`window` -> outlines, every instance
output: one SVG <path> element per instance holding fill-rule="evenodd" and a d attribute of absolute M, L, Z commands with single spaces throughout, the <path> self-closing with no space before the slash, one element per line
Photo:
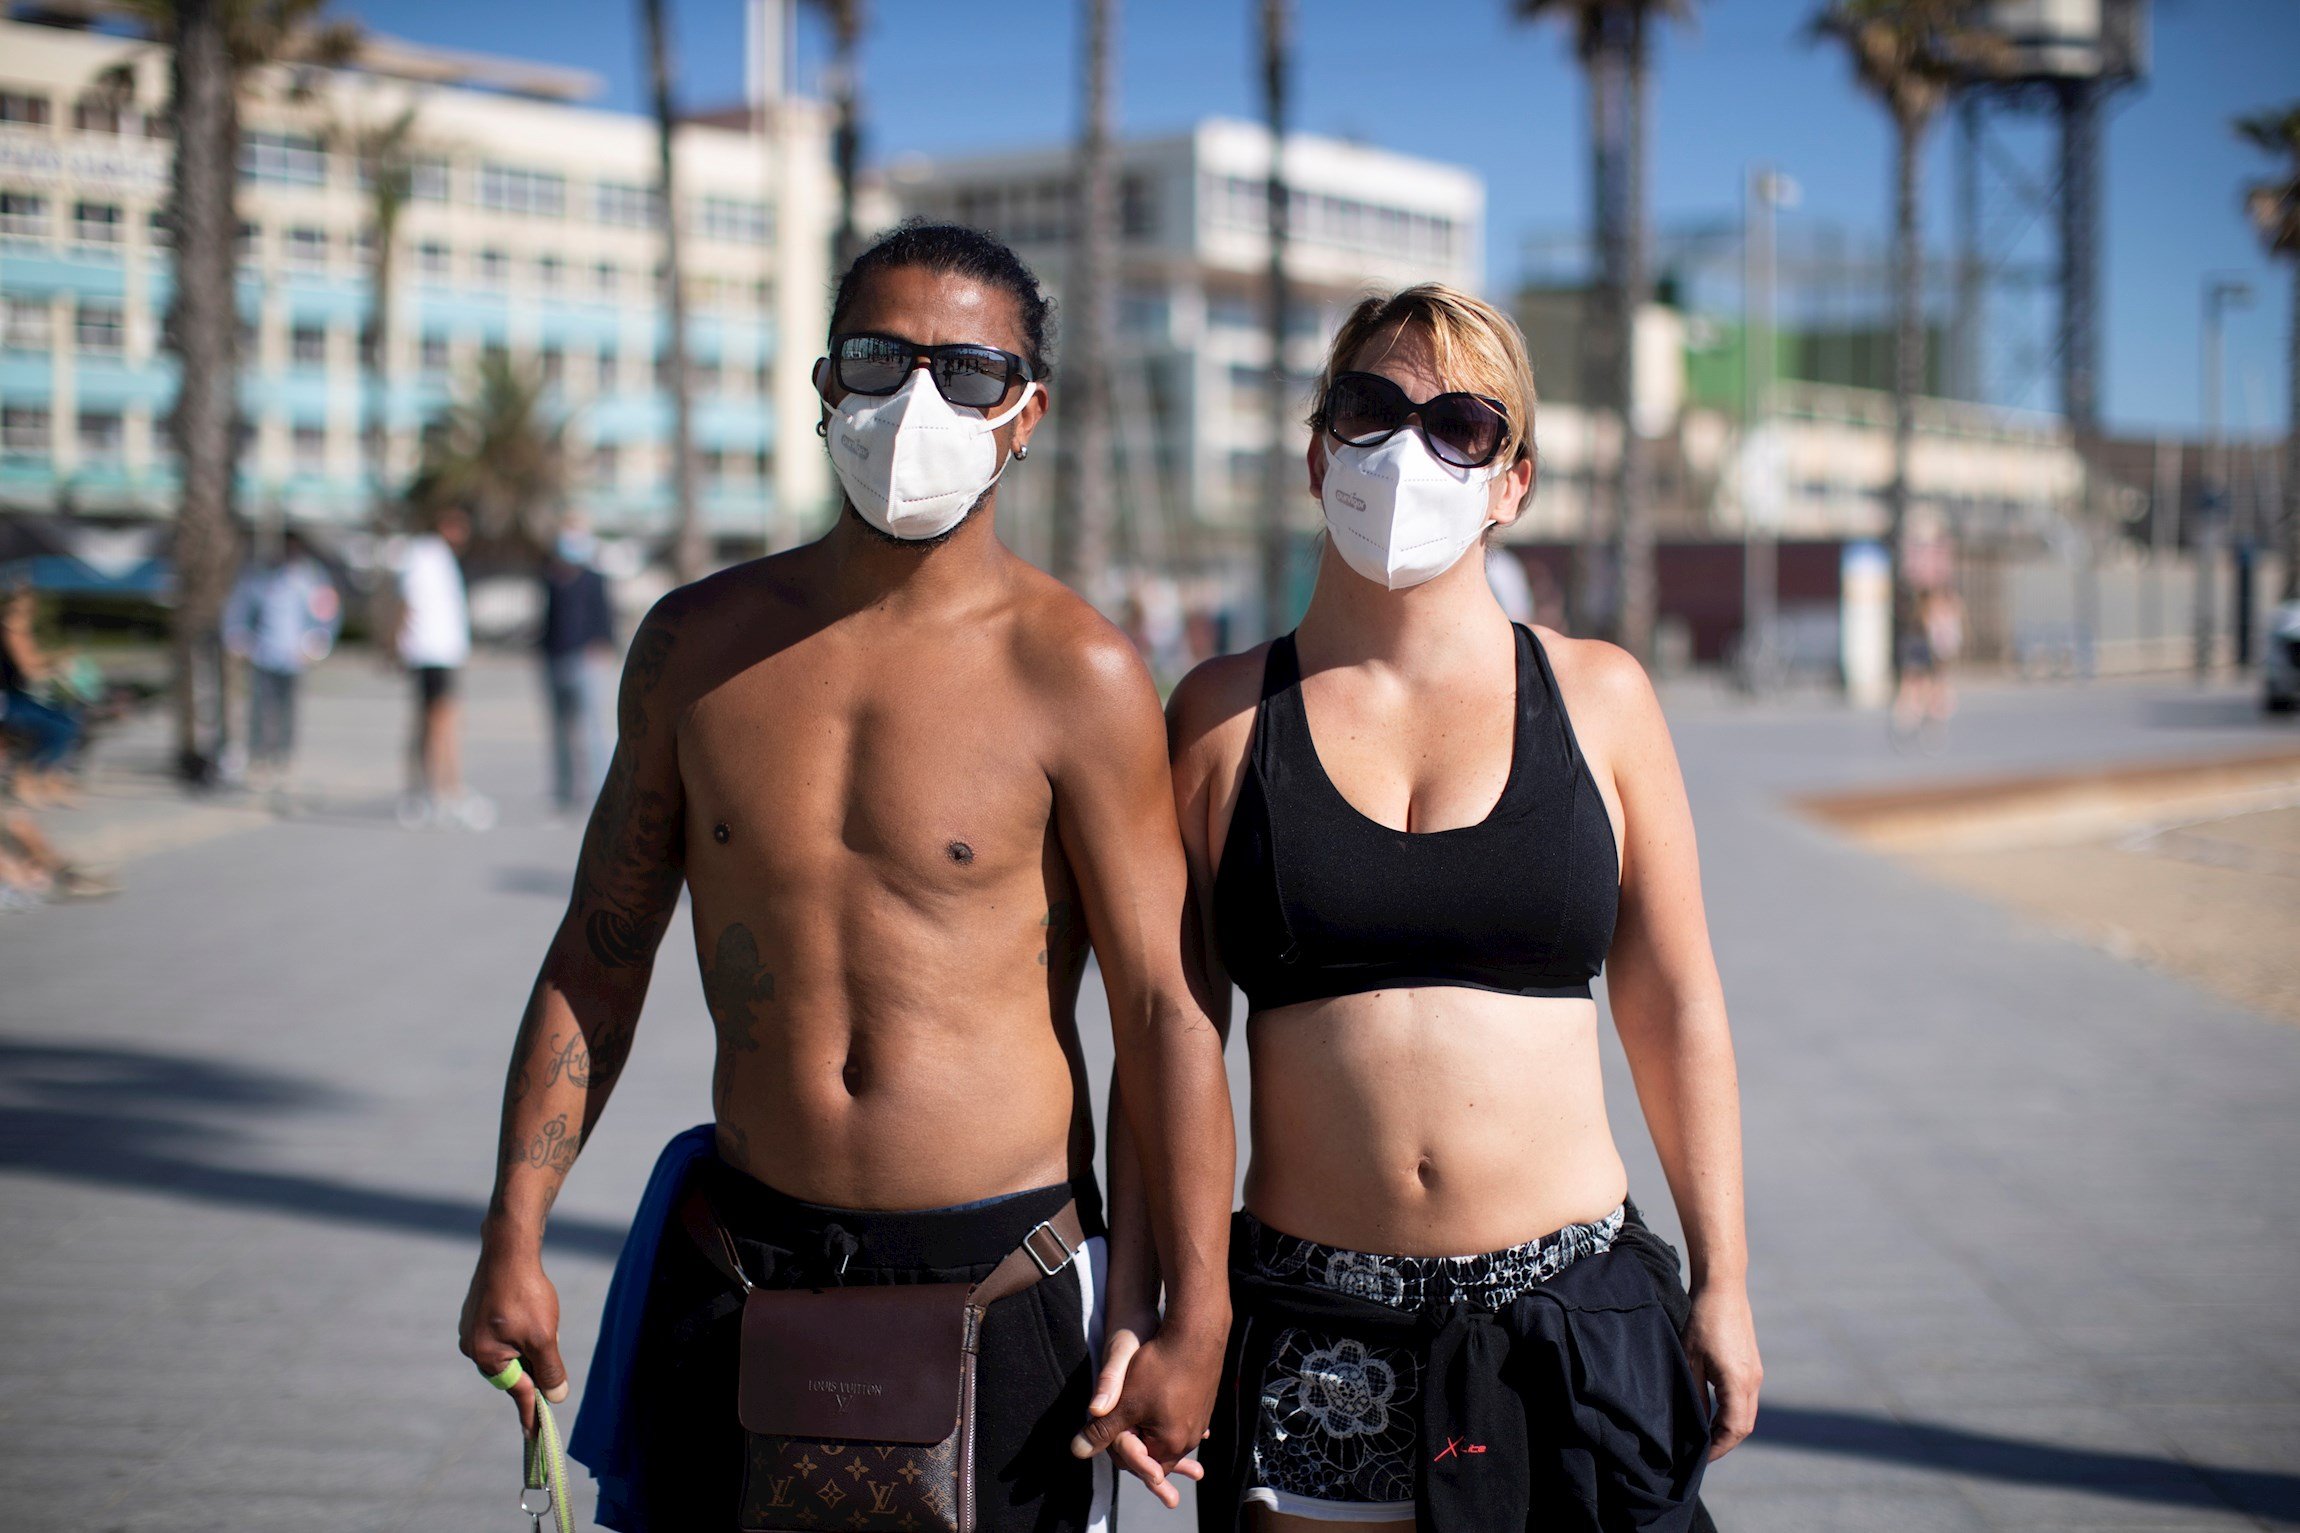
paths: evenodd
<path fill-rule="evenodd" d="M 0 334 L 0 344 L 10 351 L 45 351 L 50 348 L 52 332 L 50 306 L 47 298 L 9 297 L 0 311 L 0 325 L 4 325 L 4 334 Z"/>
<path fill-rule="evenodd" d="M 118 204 L 78 202 L 74 206 L 74 238 L 82 243 L 110 245 L 120 243 L 124 236 L 125 223 L 122 208 Z"/>
<path fill-rule="evenodd" d="M 601 484 L 612 485 L 618 480 L 621 466 L 621 448 L 615 444 L 600 444 L 594 448 L 592 460 L 593 478 Z"/>
<path fill-rule="evenodd" d="M 765 245 L 771 237 L 770 209 L 761 201 L 708 194 L 700 200 L 700 231 L 704 237 L 751 245 Z"/>
<path fill-rule="evenodd" d="M 549 344 L 542 347 L 539 353 L 540 374 L 543 385 L 547 387 L 556 387 L 564 382 L 566 354 L 563 348 L 556 344 Z"/>
<path fill-rule="evenodd" d="M 478 276 L 480 281 L 493 285 L 502 285 L 508 281 L 510 263 L 508 255 L 500 249 L 485 249 L 480 252 L 478 258 Z"/>
<path fill-rule="evenodd" d="M 751 378 L 753 392 L 763 398 L 771 392 L 771 367 L 767 361 L 762 360 L 756 364 L 752 371 Z"/>
<path fill-rule="evenodd" d="M 51 413 L 46 407 L 10 405 L 0 409 L 0 448 L 12 454 L 46 456 L 51 451 Z"/>
<path fill-rule="evenodd" d="M 602 394 L 611 394 L 617 390 L 619 358 L 615 349 L 608 347 L 599 352 L 595 365 L 595 389 Z"/>
<path fill-rule="evenodd" d="M 164 250 L 170 248 L 173 242 L 173 228 L 172 219 L 165 208 L 155 207 L 148 211 L 146 219 L 146 235 L 148 244 L 155 250 Z"/>
<path fill-rule="evenodd" d="M 450 369 L 450 339 L 444 332 L 430 331 L 423 334 L 420 344 L 420 366 L 423 373 L 442 374 Z"/>
<path fill-rule="evenodd" d="M 327 466 L 327 436 L 323 426 L 298 424 L 293 428 L 291 438 L 291 456 L 295 471 L 306 474 L 323 474 Z"/>
<path fill-rule="evenodd" d="M 10 123 L 31 126 L 43 126 L 49 123 L 51 115 L 50 99 L 46 96 L 14 91 L 0 91 L 0 123 Z"/>
<path fill-rule="evenodd" d="M 324 325 L 300 322 L 291 327 L 290 340 L 290 360 L 292 365 L 303 367 L 324 367 L 328 359 L 327 334 Z"/>
<path fill-rule="evenodd" d="M 77 441 L 82 460 L 93 463 L 106 464 L 119 462 L 124 452 L 124 424 L 122 415 L 116 412 L 82 412 L 77 419 Z"/>
<path fill-rule="evenodd" d="M 1130 175 L 1122 179 L 1120 190 L 1120 218 L 1123 236 L 1135 239 L 1149 239 L 1157 234 L 1157 205 L 1154 188 L 1146 176 Z"/>
<path fill-rule="evenodd" d="M 49 232 L 47 200 L 39 195 L 9 192 L 0 194 L 0 236 L 27 238 L 45 238 Z"/>
<path fill-rule="evenodd" d="M 621 269 L 612 261 L 601 261 L 595 264 L 593 274 L 594 282 L 598 292 L 603 296 L 612 295 L 618 291 L 621 275 Z"/>
<path fill-rule="evenodd" d="M 322 229 L 307 227 L 295 227 L 286 231 L 285 259 L 290 266 L 310 270 L 325 270 L 328 258 L 328 233 Z"/>
<path fill-rule="evenodd" d="M 446 244 L 432 239 L 420 243 L 417 248 L 417 267 L 420 274 L 429 277 L 447 278 L 451 271 L 451 252 Z"/>
<path fill-rule="evenodd" d="M 477 201 L 481 207 L 496 211 L 535 216 L 560 217 L 565 212 L 565 177 L 554 173 L 484 162 L 479 168 Z"/>
<path fill-rule="evenodd" d="M 634 184 L 602 181 L 596 185 L 594 199 L 595 216 L 598 222 L 619 227 L 647 228 L 659 225 L 659 203 L 652 188 Z"/>
<path fill-rule="evenodd" d="M 769 309 L 772 303 L 771 285 L 766 279 L 758 279 L 752 284 L 751 293 L 754 306 L 763 311 Z"/>
<path fill-rule="evenodd" d="M 562 256 L 547 254 L 539 258 L 537 265 L 537 275 L 540 286 L 548 291 L 556 291 L 563 286 L 565 275 L 565 263 Z"/>
<path fill-rule="evenodd" d="M 418 156 L 409 160 L 409 193 L 414 200 L 432 202 L 447 202 L 451 195 L 451 169 L 448 159 L 438 156 Z"/>
<path fill-rule="evenodd" d="M 116 304 L 82 301 L 75 314 L 75 338 L 78 349 L 84 354 L 118 356 L 124 350 L 124 320 L 121 308 Z"/>
<path fill-rule="evenodd" d="M 301 186 L 322 187 L 327 181 L 327 152 L 317 136 L 261 130 L 247 132 L 241 151 L 241 172 L 243 179 Z"/>
<path fill-rule="evenodd" d="M 262 229 L 258 223 L 242 219 L 239 227 L 237 243 L 238 258 L 245 261 L 258 261 L 261 255 Z"/>
<path fill-rule="evenodd" d="M 73 127 L 80 131 L 116 135 L 122 131 L 122 114 L 117 104 L 98 98 L 85 98 L 75 103 L 73 111 Z"/>

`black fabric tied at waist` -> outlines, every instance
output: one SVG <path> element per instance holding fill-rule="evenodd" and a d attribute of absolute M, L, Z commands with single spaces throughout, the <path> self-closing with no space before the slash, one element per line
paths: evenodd
<path fill-rule="evenodd" d="M 1687 1306 L 1671 1248 L 1639 1223 L 1627 1223 L 1611 1250 L 1580 1259 L 1496 1312 L 1453 1299 L 1413 1313 L 1320 1287 L 1273 1280 L 1233 1265 L 1232 1289 L 1237 1318 L 1217 1419 L 1231 1428 L 1208 1478 L 1221 1477 L 1234 1526 L 1249 1484 L 1253 1411 L 1280 1331 L 1294 1326 L 1425 1351 L 1416 1527 L 1423 1533 L 1478 1533 L 1522 1529 L 1693 1533 L 1713 1527 L 1697 1498 L 1708 1442 L 1707 1413 L 1678 1338 Z"/>

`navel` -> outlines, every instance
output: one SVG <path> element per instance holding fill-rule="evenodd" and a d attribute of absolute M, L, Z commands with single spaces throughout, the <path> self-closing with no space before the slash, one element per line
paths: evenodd
<path fill-rule="evenodd" d="M 955 863 L 961 865 L 970 865 L 975 857 L 975 852 L 971 845 L 963 841 L 954 840 L 946 845 L 946 855 Z"/>

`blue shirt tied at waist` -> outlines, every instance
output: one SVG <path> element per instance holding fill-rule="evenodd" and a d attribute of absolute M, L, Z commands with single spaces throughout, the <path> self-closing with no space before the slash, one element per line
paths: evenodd
<path fill-rule="evenodd" d="M 1611 1250 L 1581 1259 L 1497 1312 L 1455 1301 L 1409 1312 L 1321 1287 L 1282 1282 L 1233 1268 L 1234 1331 L 1217 1423 L 1199 1503 L 1201 1530 L 1232 1530 L 1242 1507 L 1251 1448 L 1245 1432 L 1279 1332 L 1295 1326 L 1326 1330 L 1364 1341 L 1426 1349 L 1417 1504 L 1418 1533 L 1519 1529 L 1534 1525 L 1569 1533 L 1693 1533 L 1713 1527 L 1697 1499 L 1708 1443 L 1708 1417 L 1678 1338 L 1682 1298 L 1673 1251 L 1640 1223 L 1629 1223 Z"/>
<path fill-rule="evenodd" d="M 648 1292 L 664 1232 L 676 1228 L 676 1210 L 688 1173 L 695 1163 L 713 1153 L 715 1126 L 705 1123 L 674 1136 L 659 1155 L 615 1266 L 582 1401 L 566 1451 L 590 1470 L 600 1490 L 595 1521 L 623 1533 L 647 1533 L 636 1427 L 627 1408 Z"/>

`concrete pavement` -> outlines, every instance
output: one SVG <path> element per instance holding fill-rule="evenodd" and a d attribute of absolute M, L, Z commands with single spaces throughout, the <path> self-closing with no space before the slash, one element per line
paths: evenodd
<path fill-rule="evenodd" d="M 1893 756 L 1877 718 L 1688 698 L 1671 709 L 1701 828 L 1712 922 L 1741 1046 L 1757 1306 L 1769 1373 L 1760 1436 L 1714 1471 L 1711 1501 L 1727 1530 L 2251 1528 L 2300 1525 L 2300 1326 L 2288 1298 L 2300 1261 L 2300 1032 L 2033 926 L 1828 836 L 1780 807 L 1787 794 L 1944 775 L 2222 752 L 2294 738 L 2257 720 L 2245 696 L 2164 684 L 1977 693 L 1944 761 Z M 390 820 L 400 722 L 398 690 L 351 657 L 316 678 L 305 714 L 314 807 L 293 821 L 228 806 L 185 807 L 139 774 L 160 756 L 150 731 L 115 741 L 92 808 L 52 822 L 127 857 L 121 900 L 0 918 L 0 1501 L 11 1529 L 512 1529 L 515 1443 L 509 1414 L 454 1352 L 452 1333 L 485 1187 L 504 1050 L 572 869 L 575 830 L 545 824 L 539 693 L 523 665 L 477 670 L 472 777 L 504 802 L 504 825 L 486 836 L 402 833 Z M 631 1065 L 557 1212 L 550 1257 L 579 1371 L 623 1224 L 663 1138 L 706 1115 L 710 1038 L 681 925 L 665 952 Z M 1614 1120 L 1646 1207 L 1667 1223 L 1667 1199 L 1617 1053 L 1610 1060 Z M 1128 1527 L 1182 1527 L 1135 1494 Z"/>

